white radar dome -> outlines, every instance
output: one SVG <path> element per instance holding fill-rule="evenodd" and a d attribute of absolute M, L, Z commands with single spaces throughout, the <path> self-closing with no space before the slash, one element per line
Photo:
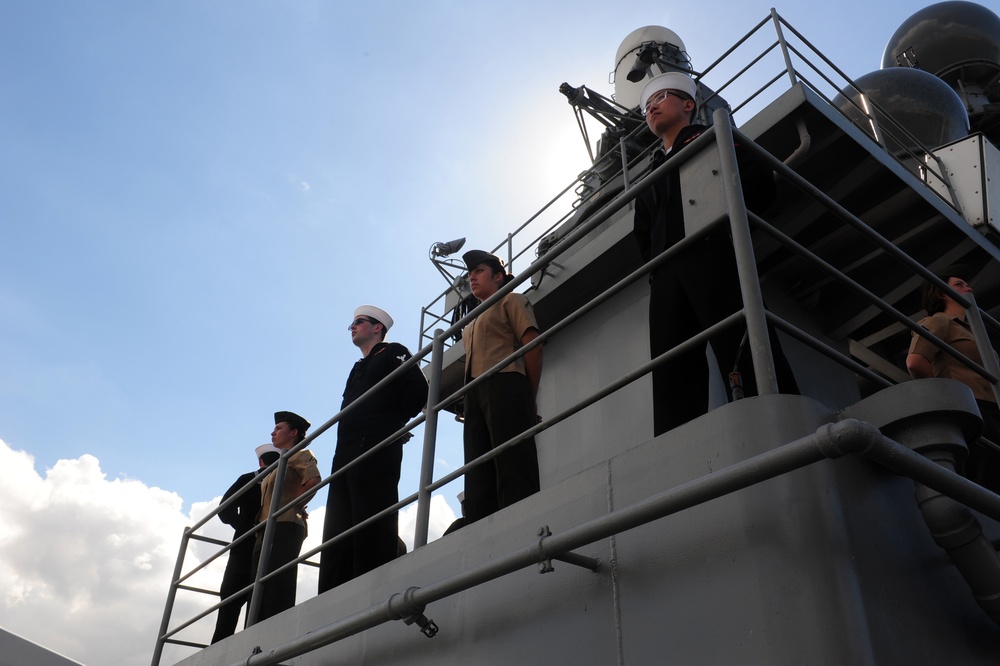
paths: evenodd
<path fill-rule="evenodd" d="M 679 71 L 687 73 L 691 71 L 690 58 L 680 37 L 673 31 L 661 26 L 646 26 L 633 31 L 622 42 L 618 49 L 615 59 L 614 79 L 615 101 L 627 108 L 638 108 L 640 92 L 650 78 L 666 71 Z"/>

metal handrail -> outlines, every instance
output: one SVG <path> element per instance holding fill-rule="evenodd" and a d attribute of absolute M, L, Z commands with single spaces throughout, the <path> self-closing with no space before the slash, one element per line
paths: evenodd
<path fill-rule="evenodd" d="M 829 88 L 839 94 L 845 89 L 854 90 L 865 105 L 860 107 L 849 97 L 843 97 L 870 123 L 870 129 L 860 128 L 885 150 L 885 133 L 895 139 L 902 138 L 922 151 L 921 155 L 907 148 L 903 150 L 906 156 L 916 159 L 926 156 L 933 164 L 924 163 L 922 167 L 934 175 L 944 184 L 949 196 L 946 201 L 957 210 L 957 198 L 947 173 L 940 159 L 859 88 L 852 79 L 772 8 L 768 16 L 761 20 L 734 45 L 696 76 L 698 81 L 704 81 L 719 70 L 738 49 L 756 35 L 771 27 L 777 38 L 770 43 L 735 74 L 723 82 L 706 102 L 719 96 L 775 50 L 782 54 L 782 69 L 763 85 L 750 92 L 732 111 L 734 115 L 785 75 L 789 78 L 789 88 L 802 82 L 832 105 L 831 97 L 824 93 L 822 88 L 809 80 L 796 66 L 795 57 L 801 65 L 816 73 Z M 520 235 L 542 215 L 552 209 L 572 188 L 585 186 L 604 164 L 599 157 L 597 164 L 582 173 L 531 217 L 519 226 L 492 250 L 513 259 L 524 256 L 559 225 L 569 220 L 579 200 L 570 205 L 570 209 L 539 234 L 523 240 Z M 449 286 L 428 305 L 422 309 L 418 344 L 422 346 L 433 339 L 433 330 L 448 319 L 447 314 L 435 315 L 431 309 L 442 303 L 453 287 Z M 621 178 L 628 186 L 627 169 L 623 166 L 606 175 L 601 187 L 612 186 Z M 818 60 L 841 79 L 840 85 L 814 63 L 813 59 Z M 643 125 L 628 133 L 627 138 L 634 139 L 647 130 Z M 808 55 L 788 40 L 789 35 L 795 37 L 807 51 Z M 634 164 L 650 151 L 648 147 L 634 160 L 621 160 Z M 854 124 L 853 119 L 834 107 Z M 901 158 L 887 152 L 897 162 Z M 620 142 L 623 151 L 625 141 Z"/>

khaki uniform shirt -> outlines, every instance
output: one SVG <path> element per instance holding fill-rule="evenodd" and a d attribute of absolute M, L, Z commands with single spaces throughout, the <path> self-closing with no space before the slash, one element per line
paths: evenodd
<path fill-rule="evenodd" d="M 289 458 L 287 465 L 285 478 L 282 488 L 282 494 L 279 504 L 279 508 L 287 504 L 300 494 L 305 483 L 314 478 L 320 478 L 317 461 L 313 454 L 307 449 L 303 449 Z M 269 515 L 277 469 L 267 474 L 261 484 L 261 507 L 258 516 L 258 522 L 264 522 Z M 306 518 L 303 512 L 297 509 L 290 509 L 276 518 L 277 522 L 294 522 L 306 528 Z"/>
<path fill-rule="evenodd" d="M 989 381 L 937 347 L 929 340 L 913 332 L 909 353 L 921 355 L 930 362 L 935 377 L 954 379 L 966 384 L 971 388 L 976 399 L 992 402 L 996 402 Z M 978 365 L 982 366 L 982 360 L 973 336 L 967 324 L 961 320 L 940 312 L 919 321 L 920 325 Z"/>
<path fill-rule="evenodd" d="M 525 295 L 512 292 L 479 316 L 463 330 L 463 340 L 466 356 L 466 382 L 481 375 L 522 346 L 520 340 L 524 333 L 531 328 L 539 329 L 531 304 Z M 515 372 L 525 374 L 524 361 L 522 357 L 504 367 L 500 372 Z"/>

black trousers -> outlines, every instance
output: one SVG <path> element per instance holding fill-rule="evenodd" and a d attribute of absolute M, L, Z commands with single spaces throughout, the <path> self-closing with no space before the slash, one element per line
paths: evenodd
<path fill-rule="evenodd" d="M 658 356 L 720 321 L 743 307 L 738 275 L 731 243 L 726 235 L 712 235 L 651 274 L 650 283 L 649 328 L 651 358 Z M 699 346 L 652 371 L 654 414 L 654 435 L 661 434 L 708 412 L 709 376 L 704 346 Z M 730 327 L 710 340 L 725 386 L 729 386 L 728 376 L 735 366 L 742 375 L 744 396 L 756 395 L 756 384 L 749 344 L 739 353 L 746 326 L 739 324 Z M 796 382 L 771 326 L 768 329 L 779 389 L 783 393 L 799 393 Z"/>
<path fill-rule="evenodd" d="M 262 599 L 258 621 L 262 621 L 294 606 L 297 586 L 297 567 L 293 567 L 262 585 Z M 266 573 L 270 573 L 298 557 L 305 537 L 305 528 L 293 522 L 276 522 L 271 552 Z M 262 537 L 258 537 L 255 542 L 252 564 L 255 573 L 261 556 Z"/>
<path fill-rule="evenodd" d="M 255 539 L 249 538 L 230 550 L 226 567 L 220 589 L 220 599 L 225 599 L 253 582 L 255 570 L 253 568 L 253 555 Z M 250 596 L 249 592 L 219 608 L 216 626 L 211 642 L 215 643 L 234 634 L 244 605 L 249 603 Z"/>
<path fill-rule="evenodd" d="M 527 378 L 517 372 L 502 372 L 491 377 L 465 395 L 464 406 L 464 460 L 468 462 L 488 452 L 535 425 L 535 410 Z M 466 524 L 472 523 L 539 491 L 539 477 L 535 439 L 529 438 L 491 460 L 468 471 L 465 476 L 465 506 Z"/>
<path fill-rule="evenodd" d="M 324 542 L 338 535 L 398 502 L 398 486 L 402 456 L 402 441 L 396 441 L 330 483 L 323 537 Z M 374 569 L 398 556 L 398 512 L 394 512 L 321 551 L 318 589 L 321 593 Z M 367 450 L 365 442 L 339 442 L 334 460 L 333 471 L 338 470 Z M 378 444 L 381 440 L 372 438 L 368 445 Z"/>

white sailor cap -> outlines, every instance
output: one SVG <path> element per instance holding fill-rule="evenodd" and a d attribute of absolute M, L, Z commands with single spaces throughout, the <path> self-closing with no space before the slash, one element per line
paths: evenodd
<path fill-rule="evenodd" d="M 697 89 L 697 84 L 692 78 L 684 74 L 677 72 L 668 72 L 656 76 L 649 80 L 643 88 L 640 97 L 639 109 L 644 110 L 649 99 L 653 94 L 665 89 L 674 89 L 685 93 L 693 99 L 696 99 Z"/>
<path fill-rule="evenodd" d="M 384 325 L 386 332 L 393 326 L 393 319 L 387 312 L 377 307 L 370 305 L 362 305 L 355 310 L 354 315 L 355 319 L 361 316 L 369 317 Z"/>
<path fill-rule="evenodd" d="M 263 457 L 267 453 L 272 452 L 276 453 L 280 455 L 282 451 L 269 443 L 256 447 L 256 454 L 258 459 Z"/>

